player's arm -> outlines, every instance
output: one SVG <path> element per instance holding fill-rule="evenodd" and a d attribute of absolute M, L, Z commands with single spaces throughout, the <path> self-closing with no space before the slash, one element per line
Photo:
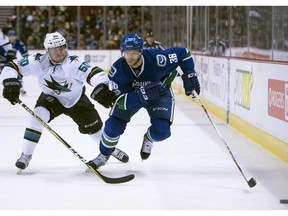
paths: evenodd
<path fill-rule="evenodd" d="M 3 45 L 2 43 L 1 46 L 6 52 L 9 50 L 13 49 L 13 48 L 10 42 L 9 43 L 9 39 L 5 36 L 4 37 Z"/>
<path fill-rule="evenodd" d="M 183 72 L 183 74 L 181 77 L 183 81 L 183 85 L 185 90 L 185 94 L 188 96 L 192 94 L 192 90 L 194 90 L 198 93 L 196 94 L 200 94 L 200 84 L 198 80 L 197 74 L 194 67 L 194 62 L 191 54 L 188 50 L 183 48 L 179 48 L 180 52 L 179 51 L 179 56 L 180 66 Z"/>
<path fill-rule="evenodd" d="M 92 68 L 87 78 L 87 83 L 94 87 L 94 88 L 90 96 L 91 98 L 95 100 L 100 104 L 107 108 L 112 107 L 116 99 L 116 96 L 114 92 L 110 90 L 109 89 L 108 85 L 109 81 L 108 74 L 103 71 L 103 69 L 96 66 L 97 67 Z"/>
<path fill-rule="evenodd" d="M 119 96 L 116 102 L 120 109 L 128 110 L 131 109 L 137 108 L 143 106 L 144 104 L 153 100 L 158 100 L 165 96 L 166 96 L 167 92 L 165 86 L 161 83 L 154 83 L 152 82 L 145 86 L 141 86 L 137 91 L 128 92 L 123 94 Z"/>
<path fill-rule="evenodd" d="M 19 98 L 20 92 L 21 83 L 18 79 L 19 71 L 17 64 L 12 61 L 11 60 L 3 69 L 1 73 L 1 77 L 3 80 L 3 87 L 4 85 L 3 92 L 3 97 L 9 101 L 12 105 L 15 105 L 17 102 Z"/>
<path fill-rule="evenodd" d="M 25 58 L 29 56 L 28 53 L 27 47 L 25 45 L 22 41 L 19 41 L 20 46 L 19 47 L 19 51 L 21 54 L 23 58 Z"/>
<path fill-rule="evenodd" d="M 6 61 L 6 62 L 13 61 L 11 60 L 16 59 L 16 52 L 17 51 L 13 50 L 11 43 L 10 45 L 10 42 L 9 42 L 5 44 L 0 46 L 0 55 L 4 57 L 5 57 Z"/>

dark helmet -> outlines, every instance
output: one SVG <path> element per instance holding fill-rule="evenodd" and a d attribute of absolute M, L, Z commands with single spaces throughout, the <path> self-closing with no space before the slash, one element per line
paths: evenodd
<path fill-rule="evenodd" d="M 10 29 L 7 34 L 7 36 L 17 36 L 17 34 L 16 30 L 12 29 Z"/>
<path fill-rule="evenodd" d="M 121 48 L 121 52 L 125 51 L 126 50 L 140 50 L 142 53 L 143 47 L 143 41 L 139 35 L 137 34 L 130 33 L 126 35 L 125 35 L 121 42 L 120 46 Z"/>
<path fill-rule="evenodd" d="M 154 35 L 153 31 L 147 31 L 146 33 L 146 37 L 154 37 Z"/>

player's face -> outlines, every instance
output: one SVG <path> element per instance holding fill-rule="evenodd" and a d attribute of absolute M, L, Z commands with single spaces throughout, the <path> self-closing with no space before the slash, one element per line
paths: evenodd
<path fill-rule="evenodd" d="M 9 37 L 9 41 L 12 43 L 14 43 L 16 40 L 16 36 L 7 36 Z"/>
<path fill-rule="evenodd" d="M 54 63 L 59 63 L 63 62 L 67 54 L 66 47 L 67 46 L 63 45 L 62 46 L 51 48 L 48 49 L 49 55 L 51 59 Z"/>
<path fill-rule="evenodd" d="M 154 41 L 154 37 L 146 37 L 146 41 L 147 41 L 149 45 L 152 45 Z"/>
<path fill-rule="evenodd" d="M 138 62 L 140 62 L 141 65 L 141 61 L 139 61 L 140 56 L 141 58 L 141 52 L 137 50 L 125 50 L 123 53 L 123 55 L 128 65 L 132 67 L 137 67 L 138 65 L 139 67 Z"/>

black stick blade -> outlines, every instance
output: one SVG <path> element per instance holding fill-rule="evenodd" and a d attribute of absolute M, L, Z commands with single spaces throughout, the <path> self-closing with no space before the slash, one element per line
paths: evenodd
<path fill-rule="evenodd" d="M 280 202 L 282 204 L 288 204 L 288 199 L 281 199 Z"/>
<path fill-rule="evenodd" d="M 106 183 L 111 184 L 119 184 L 128 182 L 134 179 L 135 177 L 135 175 L 134 174 L 126 175 L 126 176 L 111 178 L 113 177 L 108 177 L 102 174 L 95 168 L 93 163 L 88 163 L 90 162 L 84 164 L 88 165 L 86 166 L 88 167 L 102 180 Z"/>
<path fill-rule="evenodd" d="M 251 178 L 248 182 L 249 187 L 251 188 L 255 186 L 257 184 L 255 179 L 253 178 Z"/>
<path fill-rule="evenodd" d="M 96 175 L 101 176 L 101 178 L 105 183 L 112 184 L 119 184 L 128 182 L 134 179 L 135 177 L 135 175 L 134 174 L 130 174 L 125 176 L 114 178 L 109 177 L 105 176 L 102 174 L 98 172 L 98 174 Z"/>

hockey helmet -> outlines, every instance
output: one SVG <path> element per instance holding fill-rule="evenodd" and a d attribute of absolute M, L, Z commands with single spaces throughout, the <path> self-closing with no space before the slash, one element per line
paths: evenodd
<path fill-rule="evenodd" d="M 120 46 L 121 48 L 121 52 L 125 51 L 126 50 L 140 50 L 142 53 L 143 47 L 143 41 L 139 35 L 137 34 L 130 33 L 126 35 L 125 35 L 121 42 Z"/>
<path fill-rule="evenodd" d="M 44 41 L 44 46 L 47 52 L 48 52 L 48 48 L 52 48 L 57 47 L 64 45 L 66 45 L 67 48 L 67 45 L 66 40 L 59 32 L 55 32 L 53 33 L 47 33 Z"/>
<path fill-rule="evenodd" d="M 153 31 L 147 31 L 146 33 L 146 37 L 154 37 L 154 35 Z"/>
<path fill-rule="evenodd" d="M 7 36 L 17 36 L 17 34 L 16 30 L 12 29 L 10 29 L 7 34 Z"/>

